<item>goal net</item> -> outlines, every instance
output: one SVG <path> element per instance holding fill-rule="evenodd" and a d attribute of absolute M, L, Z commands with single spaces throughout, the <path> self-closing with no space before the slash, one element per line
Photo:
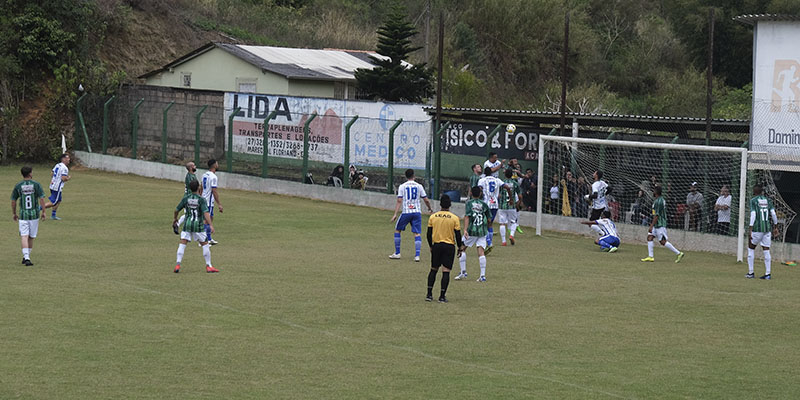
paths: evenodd
<path fill-rule="evenodd" d="M 763 185 L 763 194 L 772 200 L 778 217 L 778 236 L 772 238 L 772 245 L 771 250 L 777 260 L 786 261 L 790 255 L 787 250 L 788 248 L 786 240 L 787 231 L 797 214 L 786 202 L 780 194 L 774 180 L 774 175 L 784 173 L 777 170 L 782 168 L 777 168 L 769 154 L 765 152 L 750 152 L 748 160 L 747 185 L 747 205 L 752 196 L 752 187 L 757 184 Z"/>
<path fill-rule="evenodd" d="M 610 186 L 606 196 L 608 209 L 617 225 L 650 225 L 654 186 L 661 186 L 667 206 L 669 238 L 675 245 L 721 251 L 736 248 L 739 261 L 743 259 L 744 211 L 746 191 L 742 184 L 746 177 L 747 149 L 739 148 L 636 142 L 551 136 L 541 136 L 539 152 L 538 200 L 540 204 L 537 219 L 537 235 L 541 232 L 541 213 L 584 218 L 588 217 L 591 205 L 583 196 L 590 194 L 594 171 L 601 171 L 605 182 Z M 627 229 L 632 232 L 641 230 Z"/>

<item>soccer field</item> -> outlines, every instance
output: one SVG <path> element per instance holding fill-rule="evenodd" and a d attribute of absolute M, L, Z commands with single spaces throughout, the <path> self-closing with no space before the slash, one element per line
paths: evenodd
<path fill-rule="evenodd" d="M 488 257 L 487 282 L 479 284 L 476 249 L 468 250 L 469 281 L 451 281 L 447 304 L 424 302 L 428 266 L 427 244 L 423 244 L 423 263 L 413 263 L 413 236 L 403 233 L 403 260 L 388 260 L 393 250 L 391 212 L 288 197 L 220 189 L 225 212 L 216 216 L 212 261 L 220 274 L 205 274 L 201 251 L 194 243 L 187 246 L 181 274 L 173 274 L 178 239 L 170 229 L 173 211 L 183 192 L 181 183 L 74 168 L 57 221 L 43 222 L 31 256 L 35 267 L 22 267 L 17 228 L 7 207 L 0 285 L 0 398 L 69 399 L 105 398 L 402 399 L 641 398 L 798 398 L 800 358 L 800 274 L 796 268 L 773 265 L 773 281 L 745 280 L 746 267 L 729 255 L 689 253 L 680 265 L 666 249 L 656 248 L 656 263 L 641 264 L 647 248 L 623 244 L 617 254 L 602 254 L 590 239 L 550 233 L 538 238 L 529 227 L 513 247 L 498 248 Z M 20 177 L 19 166 L 5 166 L 0 179 L 7 196 Z M 50 166 L 35 166 L 34 178 L 46 186 Z M 756 274 L 763 273 L 763 262 L 756 260 Z"/>

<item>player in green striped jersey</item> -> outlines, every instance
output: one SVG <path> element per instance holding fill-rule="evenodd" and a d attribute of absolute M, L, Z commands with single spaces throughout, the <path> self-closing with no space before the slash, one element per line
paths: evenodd
<path fill-rule="evenodd" d="M 181 234 L 181 238 L 177 253 L 177 260 L 174 272 L 176 273 L 180 272 L 181 263 L 187 243 L 192 240 L 196 240 L 201 245 L 206 264 L 206 273 L 220 272 L 211 265 L 211 261 L 210 246 L 207 239 L 205 224 L 209 225 L 212 233 L 215 231 L 211 221 L 209 209 L 205 199 L 199 195 L 200 182 L 196 181 L 191 181 L 189 186 L 191 193 L 183 197 L 174 212 L 174 219 L 173 223 L 177 224 L 179 210 L 185 210 L 185 216 L 186 216 Z"/>
<path fill-rule="evenodd" d="M 478 282 L 486 282 L 485 274 L 486 266 L 485 248 L 487 247 L 486 237 L 491 217 L 489 206 L 481 200 L 482 195 L 482 191 L 479 186 L 471 187 L 471 197 L 465 205 L 464 227 L 466 227 L 463 240 L 464 246 L 462 250 L 474 246 L 476 246 L 478 252 L 481 275 Z M 461 272 L 454 280 L 461 280 L 467 277 L 466 266 L 466 251 L 461 251 L 459 259 Z"/>
<path fill-rule="evenodd" d="M 22 264 L 29 266 L 33 266 L 30 257 L 34 239 L 37 237 L 39 220 L 45 220 L 45 213 L 41 212 L 45 207 L 44 192 L 40 184 L 32 179 L 32 168 L 24 165 L 21 169 L 23 180 L 14 186 L 11 196 L 11 204 L 13 219 L 18 222 L 20 236 L 23 256 Z M 20 204 L 19 214 L 17 214 L 17 200 Z"/>
<path fill-rule="evenodd" d="M 187 170 L 187 173 L 185 177 L 185 189 L 184 196 L 191 194 L 190 183 L 193 181 L 198 181 L 198 180 L 195 174 L 196 172 L 196 167 L 194 162 L 188 162 L 185 166 Z M 177 222 L 173 224 L 173 230 L 176 235 L 180 234 L 180 230 L 179 226 L 182 225 L 185 218 L 185 214 L 180 217 L 180 218 Z"/>
<path fill-rule="evenodd" d="M 509 225 L 509 240 L 513 246 L 515 243 L 514 234 L 517 227 L 518 213 L 518 209 L 517 205 L 521 191 L 517 179 L 513 178 L 514 171 L 510 168 L 505 170 L 505 178 L 504 182 L 510 190 L 504 190 L 500 192 L 498 219 L 500 226 L 501 246 L 506 246 L 506 226 Z"/>
<path fill-rule="evenodd" d="M 473 174 L 469 176 L 469 187 L 468 194 L 471 190 L 471 188 L 478 186 L 478 181 L 485 175 L 482 175 L 483 171 L 482 165 L 478 164 L 474 164 L 472 167 Z"/>
<path fill-rule="evenodd" d="M 756 184 L 753 188 L 753 196 L 749 203 L 750 209 L 750 219 L 748 237 L 749 237 L 748 250 L 748 265 L 749 271 L 746 278 L 754 278 L 754 265 L 755 250 L 758 245 L 762 247 L 765 265 L 765 275 L 761 276 L 760 279 L 771 280 L 771 256 L 770 252 L 771 240 L 773 235 L 777 237 L 778 233 L 777 226 L 778 221 L 772 200 L 763 195 L 763 186 Z"/>
<path fill-rule="evenodd" d="M 643 262 L 654 262 L 654 239 L 658 237 L 659 243 L 677 255 L 675 263 L 679 263 L 685 255 L 676 248 L 668 241 L 667 230 L 667 218 L 666 203 L 662 195 L 662 190 L 661 186 L 657 186 L 653 189 L 655 197 L 652 208 L 652 220 L 649 227 L 647 240 L 648 242 L 648 257 L 640 260 Z"/>

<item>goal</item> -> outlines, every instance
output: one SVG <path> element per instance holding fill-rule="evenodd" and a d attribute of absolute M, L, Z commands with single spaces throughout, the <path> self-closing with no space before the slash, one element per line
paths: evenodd
<path fill-rule="evenodd" d="M 582 196 L 589 193 L 595 171 L 602 171 L 604 179 L 610 186 L 607 196 L 608 208 L 616 225 L 649 225 L 654 185 L 661 186 L 667 203 L 668 225 L 671 241 L 709 249 L 717 249 L 723 246 L 729 247 L 736 241 L 737 261 L 743 261 L 746 212 L 748 152 L 746 148 L 723 147 L 549 136 L 539 136 L 536 232 L 541 236 L 543 213 L 584 218 L 588 216 L 590 205 Z M 627 232 L 641 232 L 641 229 L 620 229 Z M 729 208 L 716 207 L 718 201 Z"/>

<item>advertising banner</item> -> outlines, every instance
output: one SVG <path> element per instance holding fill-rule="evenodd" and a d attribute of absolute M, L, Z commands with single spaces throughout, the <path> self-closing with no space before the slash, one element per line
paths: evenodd
<path fill-rule="evenodd" d="M 503 159 L 516 158 L 520 160 L 537 160 L 538 154 L 538 140 L 540 134 L 547 134 L 550 130 L 517 125 L 514 133 L 507 132 L 505 123 L 498 133 L 492 138 L 491 143 L 488 143 L 488 136 L 496 126 L 477 123 L 461 122 L 451 122 L 444 135 L 442 151 L 447 153 L 486 156 L 489 151 L 497 153 L 499 158 Z"/>

